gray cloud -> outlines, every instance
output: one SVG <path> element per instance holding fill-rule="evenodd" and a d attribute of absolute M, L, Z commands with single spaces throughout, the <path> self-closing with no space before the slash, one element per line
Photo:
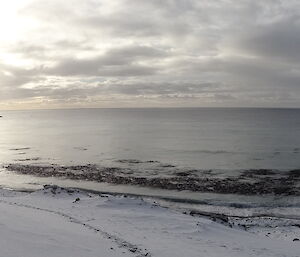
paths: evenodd
<path fill-rule="evenodd" d="M 157 72 L 157 68 L 153 66 L 143 64 L 139 64 L 139 60 L 143 62 L 159 58 L 166 56 L 166 52 L 154 48 L 143 46 L 125 46 L 127 47 L 111 49 L 104 54 L 98 57 L 81 59 L 75 58 L 68 58 L 59 62 L 52 68 L 48 69 L 44 72 L 54 75 L 69 76 L 138 76 L 151 75 Z"/>
<path fill-rule="evenodd" d="M 25 102 L 29 106 L 39 107 L 39 104 L 83 106 L 114 106 L 115 102 L 129 106 L 274 106 L 300 107 L 300 57 L 298 47 L 300 43 L 300 1 L 268 0 L 263 1 L 237 0 L 197 1 L 193 0 L 168 0 L 164 1 L 154 0 L 147 1 L 135 0 L 89 0 L 85 1 L 75 0 L 64 2 L 58 0 L 48 1 L 28 0 L 27 4 L 18 10 L 18 25 L 29 20 L 34 26 L 20 26 L 12 40 L 4 34 L 0 44 L 0 109 L 9 105 L 13 108 Z"/>
<path fill-rule="evenodd" d="M 268 58 L 273 58 L 282 59 L 282 61 L 292 61 L 299 62 L 300 58 L 299 46 L 300 44 L 300 16 L 291 16 L 293 17 L 288 17 L 270 24 L 260 25 L 254 28 L 249 29 L 248 33 L 239 39 L 239 44 L 242 49 L 249 52 L 254 55 L 261 56 Z"/>

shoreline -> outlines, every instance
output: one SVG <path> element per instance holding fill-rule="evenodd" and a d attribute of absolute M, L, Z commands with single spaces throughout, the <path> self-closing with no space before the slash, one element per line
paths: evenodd
<path fill-rule="evenodd" d="M 199 217 L 211 220 L 229 227 L 235 227 L 242 230 L 252 232 L 259 233 L 265 236 L 276 236 L 285 239 L 286 237 L 295 235 L 295 238 L 300 238 L 300 231 L 294 231 L 295 228 L 300 228 L 300 223 L 299 208 L 297 204 L 292 208 L 287 205 L 281 205 L 277 202 L 275 206 L 252 206 L 245 203 L 230 203 L 223 205 L 220 202 L 216 205 L 207 201 L 200 200 L 192 200 L 187 197 L 185 198 L 175 196 L 170 192 L 177 193 L 174 191 L 164 190 L 170 193 L 169 196 L 157 194 L 155 195 L 150 195 L 145 192 L 143 194 L 142 186 L 140 192 L 133 192 L 119 191 L 119 192 L 100 189 L 96 190 L 82 187 L 77 187 L 72 184 L 68 185 L 64 185 L 64 179 L 60 178 L 61 184 L 56 185 L 54 180 L 50 187 L 64 188 L 79 191 L 86 194 L 103 195 L 110 195 L 113 197 L 122 197 L 138 199 L 148 202 L 156 202 L 157 205 L 189 216 Z M 43 189 L 36 189 L 34 190 L 20 190 L 26 193 L 34 193 Z M 294 232 L 290 234 L 285 229 L 289 228 Z M 78 184 L 85 183 L 78 180 L 76 180 Z M 236 197 L 236 195 L 231 195 L 231 197 Z M 281 197 L 284 199 L 287 197 L 283 196 Z M 117 188 L 117 184 L 113 187 Z M 24 176 L 31 176 L 29 175 L 21 175 Z M 153 190 L 156 191 L 155 187 Z M 21 191 L 17 189 L 16 191 Z"/>
<path fill-rule="evenodd" d="M 0 190 L 6 190 L 18 192 L 23 193 L 32 193 L 37 192 L 44 189 L 53 189 L 55 190 L 59 188 L 72 192 L 76 191 L 78 192 L 82 192 L 86 194 L 92 194 L 100 196 L 103 195 L 109 195 L 113 197 L 127 197 L 136 199 L 140 199 L 144 201 L 150 202 L 154 202 L 161 207 L 176 211 L 190 216 L 203 217 L 230 227 L 239 227 L 246 231 L 249 226 L 243 225 L 244 221 L 248 221 L 249 225 L 252 223 L 252 220 L 259 219 L 267 219 L 276 221 L 285 220 L 289 220 L 290 226 L 295 226 L 300 228 L 300 216 L 294 216 L 281 214 L 261 213 L 243 214 L 242 211 L 244 209 L 249 209 L 246 207 L 233 207 L 233 208 L 242 210 L 240 214 L 236 214 L 232 213 L 230 214 L 222 212 L 210 211 L 193 208 L 192 206 L 199 204 L 203 204 L 203 201 L 199 200 L 200 201 L 183 198 L 177 198 L 164 196 L 132 193 L 97 190 L 83 188 L 70 186 L 71 187 L 62 187 L 58 185 L 54 184 L 44 184 L 42 189 L 27 189 L 0 188 Z M 173 206 L 165 203 L 173 203 L 186 204 L 185 207 L 178 205 Z M 204 205 L 211 205 L 205 202 Z M 261 223 L 260 226 L 265 227 Z M 253 208 L 255 209 L 255 207 L 250 207 L 250 209 Z"/>
<path fill-rule="evenodd" d="M 141 176 L 133 175 L 132 171 L 118 167 L 106 167 L 93 164 L 69 166 L 59 165 L 51 165 L 21 164 L 15 163 L 4 166 L 6 170 L 26 175 L 32 175 L 40 177 L 55 177 L 76 180 L 92 181 L 100 183 L 106 183 L 118 185 L 130 185 L 161 189 L 182 191 L 186 190 L 196 192 L 204 192 L 226 194 L 257 195 L 273 194 L 276 195 L 289 195 L 300 196 L 300 169 L 290 170 L 282 174 L 275 170 L 261 169 L 246 170 L 239 175 L 234 177 L 221 178 L 211 175 L 211 171 L 202 171 L 199 176 L 200 171 L 196 170 L 184 171 L 185 172 L 173 171 L 175 173 L 166 177 L 148 176 Z"/>

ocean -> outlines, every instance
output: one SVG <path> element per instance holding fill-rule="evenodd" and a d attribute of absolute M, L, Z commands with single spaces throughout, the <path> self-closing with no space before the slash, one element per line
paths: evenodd
<path fill-rule="evenodd" d="M 169 205 L 179 202 L 183 205 L 190 204 L 201 210 L 235 213 L 241 209 L 255 213 L 268 211 L 282 215 L 289 209 L 295 217 L 295 210 L 299 211 L 300 197 L 292 190 L 287 191 L 285 186 L 295 182 L 294 188 L 298 188 L 298 175 L 287 173 L 300 167 L 300 109 L 218 108 L 146 108 L 144 109 L 88 109 L 1 111 L 0 126 L 0 153 L 1 159 L 0 186 L 5 187 L 28 189 L 36 188 L 45 183 L 52 183 L 108 192 L 129 193 L 156 197 L 162 200 L 174 199 Z M 25 165 L 34 165 L 38 167 L 83 165 L 82 172 L 87 172 L 86 165 L 97 165 L 105 168 L 105 175 L 109 180 L 101 178 L 103 183 L 98 183 L 81 174 L 81 179 L 62 179 L 59 174 L 66 175 L 65 169 L 59 170 L 52 176 L 38 177 L 38 173 L 26 175 L 8 171 L 5 167 L 10 164 Z M 270 190 L 265 190 L 263 185 L 251 191 L 251 183 L 256 179 L 260 182 L 269 181 Z M 203 190 L 202 184 L 211 177 L 216 179 Z M 277 177 L 286 175 L 284 187 Z M 171 181 L 165 189 L 160 179 L 167 182 L 170 177 Z M 231 178 L 225 187 L 219 180 Z M 181 183 L 181 190 L 173 184 Z M 234 188 L 234 183 L 240 183 L 238 188 Z M 127 184 L 125 177 L 132 177 Z M 250 185 L 249 189 L 245 189 L 246 182 Z M 287 207 L 283 210 L 278 211 L 279 207 Z M 274 190 L 272 184 L 279 185 Z M 111 171 L 115 177 L 110 177 Z M 189 176 L 195 180 L 188 180 Z"/>
<path fill-rule="evenodd" d="M 60 110 L 8 111 L 1 111 L 0 128 L 0 150 L 2 163 L 12 162 L 24 159 L 33 159 L 32 162 L 58 163 L 62 164 L 79 163 L 113 163 L 117 160 L 130 159 L 145 161 L 151 160 L 190 168 L 231 170 L 240 169 L 260 169 L 264 168 L 284 170 L 300 167 L 300 109 L 227 109 L 183 108 L 181 109 L 94 109 Z"/>

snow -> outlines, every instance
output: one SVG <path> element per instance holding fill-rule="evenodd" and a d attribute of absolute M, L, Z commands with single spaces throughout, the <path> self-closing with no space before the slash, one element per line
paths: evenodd
<path fill-rule="evenodd" d="M 235 228 L 228 227 L 205 218 L 186 215 L 178 211 L 160 207 L 157 203 L 137 198 L 123 196 L 99 195 L 73 189 L 67 189 L 49 186 L 44 189 L 31 193 L 12 191 L 0 189 L 0 256 L 7 257 L 64 256 L 81 257 L 98 256 L 125 256 L 198 257 L 246 257 L 250 256 L 277 257 L 300 257 L 300 242 L 286 241 L 251 233 Z"/>

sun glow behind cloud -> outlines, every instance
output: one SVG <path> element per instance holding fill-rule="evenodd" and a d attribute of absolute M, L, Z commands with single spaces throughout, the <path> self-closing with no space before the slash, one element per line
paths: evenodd
<path fill-rule="evenodd" d="M 28 61 L 22 58 L 13 52 L 9 51 L 10 47 L 17 42 L 21 43 L 24 38 L 26 38 L 28 31 L 29 31 L 38 27 L 38 23 L 29 17 L 24 17 L 18 14 L 26 5 L 30 3 L 30 0 L 12 0 L 8 1 L 0 1 L 0 43 L 2 51 L 0 53 L 0 59 L 2 63 L 9 65 L 15 65 L 17 66 L 28 65 Z"/>

